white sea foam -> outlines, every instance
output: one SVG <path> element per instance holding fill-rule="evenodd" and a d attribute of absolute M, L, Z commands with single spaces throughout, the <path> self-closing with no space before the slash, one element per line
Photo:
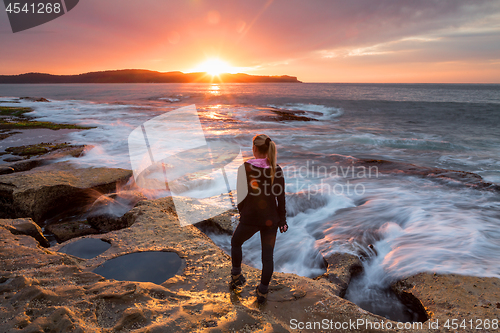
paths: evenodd
<path fill-rule="evenodd" d="M 73 100 L 42 102 L 32 102 L 28 100 L 20 100 L 21 103 L 6 103 L 2 105 L 18 107 L 32 107 L 34 111 L 26 114 L 38 121 L 45 121 L 66 124 L 73 124 L 96 127 L 91 129 L 72 132 L 67 135 L 67 141 L 73 144 L 85 144 L 94 146 L 94 148 L 87 152 L 84 156 L 79 158 L 67 157 L 62 160 L 70 160 L 76 165 L 100 167 L 117 167 L 131 169 L 128 152 L 127 138 L 131 131 L 144 122 L 158 114 L 171 110 L 173 108 L 147 108 L 143 106 L 99 103 L 85 101 Z"/>
<path fill-rule="evenodd" d="M 326 231 L 327 237 L 318 244 L 328 250 L 328 239 L 352 241 L 352 237 L 365 244 L 373 243 L 379 255 L 365 268 L 367 276 L 373 280 L 385 284 L 399 278 L 422 272 L 452 273 L 479 276 L 489 276 L 500 277 L 500 219 L 495 202 L 499 196 L 495 193 L 479 191 L 467 188 L 459 190 L 436 185 L 432 180 L 409 177 L 402 181 L 384 180 L 384 187 L 380 187 L 380 182 L 366 182 L 368 202 L 350 211 L 347 219 L 334 218 L 332 228 Z M 366 233 L 364 240 L 358 233 L 361 229 Z M 349 232 L 350 227 L 355 232 Z M 393 188 L 392 193 L 387 190 Z"/>
<path fill-rule="evenodd" d="M 357 144 L 378 146 L 396 148 L 427 150 L 450 150 L 455 151 L 464 149 L 464 147 L 458 144 L 433 138 L 421 138 L 413 137 L 409 138 L 391 137 L 377 134 L 367 133 L 359 133 L 361 134 L 346 135 L 345 141 Z"/>

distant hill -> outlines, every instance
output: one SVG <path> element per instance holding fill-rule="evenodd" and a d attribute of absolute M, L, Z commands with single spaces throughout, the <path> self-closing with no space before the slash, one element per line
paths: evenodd
<path fill-rule="evenodd" d="M 284 75 L 282 76 L 258 76 L 241 73 L 235 74 L 223 74 L 213 77 L 205 73 L 183 73 L 178 71 L 170 72 L 161 72 L 145 70 L 127 69 L 125 70 L 113 70 L 87 73 L 75 75 L 56 75 L 41 73 L 30 73 L 15 75 L 0 75 L 0 83 L 7 83 L 11 84 L 22 83 L 222 83 L 248 83 L 275 82 L 300 83 L 296 77 Z"/>

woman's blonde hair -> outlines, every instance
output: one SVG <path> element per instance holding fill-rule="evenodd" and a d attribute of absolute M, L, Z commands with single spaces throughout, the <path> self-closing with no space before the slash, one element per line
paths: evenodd
<path fill-rule="evenodd" d="M 277 151 L 275 143 L 268 136 L 264 134 L 260 134 L 253 137 L 253 143 L 261 154 L 267 154 L 267 160 L 271 167 L 271 182 L 273 184 L 276 172 L 277 156 Z"/>

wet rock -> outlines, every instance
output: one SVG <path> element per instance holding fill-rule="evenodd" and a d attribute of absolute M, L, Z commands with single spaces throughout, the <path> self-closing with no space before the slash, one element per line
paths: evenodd
<path fill-rule="evenodd" d="M 20 132 L 5 130 L 0 130 L 0 140 L 3 140 L 15 134 L 22 133 Z M 6 153 L 4 152 L 0 152 L 0 156 Z"/>
<path fill-rule="evenodd" d="M 45 98 L 41 97 L 40 98 L 30 97 L 22 97 L 18 98 L 21 100 L 25 100 L 33 102 L 51 102 Z"/>
<path fill-rule="evenodd" d="M 89 216 L 87 219 L 89 225 L 94 229 L 99 231 L 103 233 L 128 227 L 133 223 L 133 220 L 128 218 L 124 216 L 118 217 L 114 215 L 110 214 L 101 214 L 99 215 Z"/>
<path fill-rule="evenodd" d="M 79 237 L 87 235 L 96 234 L 100 233 L 100 231 L 94 228 L 86 221 L 72 221 L 74 222 L 57 223 L 46 226 L 45 229 L 49 232 L 53 234 L 58 242 L 60 243 L 64 242 L 73 238 Z"/>
<path fill-rule="evenodd" d="M 419 302 L 429 318 L 429 322 L 436 321 L 440 321 L 440 328 L 448 320 L 455 319 L 461 324 L 465 319 L 466 328 L 461 327 L 459 332 L 476 332 L 476 325 L 481 324 L 484 331 L 485 320 L 489 319 L 491 324 L 492 319 L 498 318 L 498 311 L 496 303 L 500 297 L 500 279 L 496 278 L 485 278 L 457 275 L 453 274 L 443 275 L 428 273 L 421 273 L 414 276 L 399 281 L 392 286 L 393 290 L 400 295 L 407 298 L 410 297 L 414 303 Z M 469 320 L 472 320 L 472 329 Z"/>
<path fill-rule="evenodd" d="M 304 111 L 300 111 L 280 110 L 272 108 L 268 108 L 270 109 L 266 109 L 273 115 L 255 117 L 256 120 L 269 121 L 317 121 L 317 119 L 311 118 L 306 116 L 300 115 L 305 113 Z"/>
<path fill-rule="evenodd" d="M 317 119 L 299 115 L 296 114 L 299 112 L 295 111 L 296 112 L 285 110 L 278 110 L 274 109 L 276 110 L 272 110 L 277 116 L 275 119 L 279 121 L 291 120 L 298 121 L 317 121 Z"/>
<path fill-rule="evenodd" d="M 76 146 L 64 147 L 48 153 L 37 158 L 23 159 L 17 162 L 13 163 L 9 163 L 0 165 L 0 175 L 31 170 L 32 169 L 49 163 L 53 160 L 66 156 L 80 157 L 82 155 L 87 151 L 93 147 L 89 146 L 81 145 Z"/>
<path fill-rule="evenodd" d="M 35 222 L 39 223 L 47 217 L 75 206 L 84 206 L 91 203 L 98 195 L 116 190 L 117 184 L 124 184 L 130 177 L 132 173 L 130 170 L 101 168 L 86 168 L 80 169 L 73 167 L 69 162 L 61 162 L 42 166 L 32 170 L 4 175 L 0 175 L 0 217 L 31 217 Z"/>
<path fill-rule="evenodd" d="M 19 157 L 13 156 L 15 157 L 10 157 L 4 158 L 4 161 L 7 162 L 16 162 L 21 161 L 25 159 L 24 157 Z"/>
<path fill-rule="evenodd" d="M 353 277 L 362 273 L 363 269 L 361 259 L 356 255 L 345 253 L 335 253 L 325 258 L 327 266 L 327 272 L 317 278 L 318 279 L 325 279 L 331 283 L 331 289 L 334 294 L 341 297 L 344 297 L 349 283 Z"/>
<path fill-rule="evenodd" d="M 0 165 L 0 175 L 5 174 L 7 174 L 15 172 L 15 169 L 14 168 L 10 166 Z"/>
<path fill-rule="evenodd" d="M 308 192 L 299 192 L 299 193 L 286 194 L 287 210 L 287 216 L 293 217 L 297 215 L 310 209 L 315 210 L 322 207 L 326 206 L 328 203 L 328 197 L 320 194 L 312 194 Z"/>
<path fill-rule="evenodd" d="M 0 227 L 9 230 L 12 234 L 19 235 L 27 235 L 32 237 L 38 241 L 41 246 L 45 247 L 49 247 L 50 245 L 47 239 L 45 238 L 41 229 L 31 218 L 20 218 L 18 219 L 0 219 Z"/>

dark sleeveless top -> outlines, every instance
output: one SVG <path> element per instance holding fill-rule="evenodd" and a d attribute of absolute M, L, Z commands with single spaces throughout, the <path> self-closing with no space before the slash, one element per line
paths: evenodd
<path fill-rule="evenodd" d="M 282 168 L 277 164 L 274 182 L 271 186 L 271 168 L 264 168 L 258 167 L 247 162 L 242 165 L 246 173 L 246 179 L 248 192 L 246 196 L 238 205 L 238 209 L 240 213 L 240 223 L 251 225 L 267 226 L 271 227 L 283 226 L 286 222 L 285 195 L 285 184 Z"/>

